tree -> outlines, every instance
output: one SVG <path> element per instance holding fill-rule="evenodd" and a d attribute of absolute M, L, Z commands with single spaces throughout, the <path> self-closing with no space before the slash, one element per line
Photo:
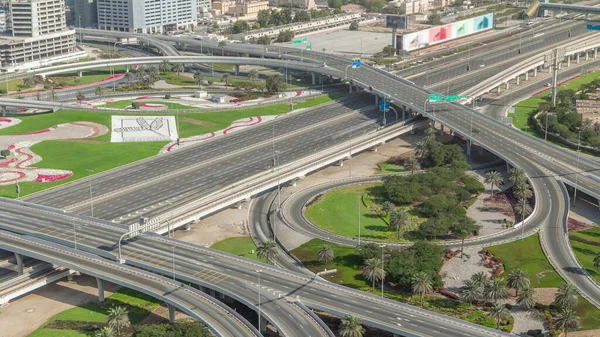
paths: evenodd
<path fill-rule="evenodd" d="M 23 86 L 26 88 L 30 88 L 34 86 L 35 86 L 35 81 L 34 77 L 27 77 L 23 79 Z"/>
<path fill-rule="evenodd" d="M 81 101 L 85 100 L 85 93 L 84 95 L 83 91 L 77 91 L 76 96 L 77 102 L 78 100 L 80 104 L 81 102 Z"/>
<path fill-rule="evenodd" d="M 277 42 L 289 42 L 293 39 L 295 35 L 294 31 L 290 30 L 283 30 L 281 31 L 280 31 L 276 39 Z"/>
<path fill-rule="evenodd" d="M 467 280 L 462 288 L 460 293 L 464 299 L 471 303 L 476 300 L 477 300 L 482 297 L 483 297 L 483 288 L 478 285 L 474 280 Z"/>
<path fill-rule="evenodd" d="M 495 171 L 490 171 L 486 173 L 485 183 L 491 184 L 491 191 L 493 196 L 494 194 L 494 186 L 500 187 L 503 183 L 503 179 L 499 172 Z"/>
<path fill-rule="evenodd" d="M 385 271 L 383 267 L 381 259 L 376 257 L 374 257 L 365 261 L 365 265 L 363 267 L 363 275 L 367 280 L 371 281 L 374 289 L 375 287 L 375 282 L 381 281 L 385 276 Z"/>
<path fill-rule="evenodd" d="M 424 294 L 429 293 L 433 291 L 433 287 L 431 277 L 425 272 L 419 272 L 414 275 L 412 279 L 412 292 L 416 294 L 420 294 L 420 305 L 423 306 L 423 298 Z"/>
<path fill-rule="evenodd" d="M 355 247 L 356 252 L 357 251 L 361 258 L 363 262 L 371 258 L 379 257 L 381 252 L 380 248 L 377 244 L 373 243 L 365 243 L 367 244 L 362 244 Z"/>
<path fill-rule="evenodd" d="M 332 249 L 329 245 L 325 244 L 321 246 L 320 246 L 317 254 L 317 258 L 319 262 L 323 262 L 326 265 L 334 259 L 334 253 Z"/>
<path fill-rule="evenodd" d="M 228 81 L 229 83 L 230 75 L 226 73 L 222 75 L 221 80 L 223 83 L 224 81 L 226 88 L 228 85 Z"/>
<path fill-rule="evenodd" d="M 425 139 L 424 137 L 425 142 L 430 142 L 434 141 L 436 137 L 435 132 L 436 134 L 436 130 L 432 127 L 430 127 L 425 130 Z"/>
<path fill-rule="evenodd" d="M 427 16 L 427 24 L 434 25 L 439 25 L 443 24 L 441 17 L 439 14 L 434 13 Z"/>
<path fill-rule="evenodd" d="M 279 74 L 275 74 L 270 76 L 266 79 L 265 89 L 266 87 L 267 92 L 271 93 L 275 93 L 279 92 L 284 88 L 283 77 Z"/>
<path fill-rule="evenodd" d="M 563 309 L 555 319 L 554 322 L 554 328 L 557 330 L 563 330 L 565 334 L 565 337 L 567 337 L 568 331 L 570 329 L 576 329 L 579 325 L 579 319 L 575 312 L 571 309 Z"/>
<path fill-rule="evenodd" d="M 178 78 L 180 77 L 180 73 L 184 71 L 185 69 L 184 65 L 180 63 L 178 63 L 172 67 L 172 71 L 176 72 Z"/>
<path fill-rule="evenodd" d="M 341 337 L 362 337 L 365 331 L 361 324 L 362 324 L 360 318 L 350 315 L 344 317 L 340 320 L 340 324 L 338 328 L 338 331 Z"/>
<path fill-rule="evenodd" d="M 506 281 L 502 278 L 491 278 L 486 284 L 484 290 L 484 295 L 486 299 L 493 300 L 495 304 L 498 299 L 506 299 L 508 296 L 508 291 Z"/>
<path fill-rule="evenodd" d="M 226 45 L 226 44 L 225 40 L 221 40 L 218 44 L 218 48 L 219 46 L 222 50 L 222 56 L 224 56 L 224 48 Z"/>
<path fill-rule="evenodd" d="M 593 260 L 593 265 L 598 268 L 600 268 L 600 252 L 597 252 Z"/>
<path fill-rule="evenodd" d="M 420 141 L 415 144 L 415 153 L 421 160 L 424 159 L 428 152 L 428 146 L 426 141 Z"/>
<path fill-rule="evenodd" d="M 472 275 L 470 280 L 474 282 L 477 287 L 481 289 L 482 293 L 483 293 L 485 287 L 488 281 L 488 279 L 486 276 L 485 272 L 481 271 Z"/>
<path fill-rule="evenodd" d="M 169 61 L 165 60 L 163 60 L 159 67 L 160 72 L 167 73 L 171 71 L 172 67 L 172 66 Z"/>
<path fill-rule="evenodd" d="M 112 329 L 116 330 L 117 335 L 121 334 L 123 328 L 126 328 L 130 326 L 130 321 L 128 315 L 128 311 L 125 307 L 121 306 L 114 306 L 108 309 L 108 324 Z"/>
<path fill-rule="evenodd" d="M 259 258 L 263 258 L 268 262 L 277 256 L 279 252 L 278 252 L 276 244 L 273 240 L 264 240 L 257 248 L 257 255 Z"/>
<path fill-rule="evenodd" d="M 247 21 L 241 20 L 237 20 L 232 26 L 232 33 L 235 34 L 239 34 L 245 32 L 247 32 L 249 29 L 249 25 Z"/>
<path fill-rule="evenodd" d="M 4 158 L 8 157 L 11 153 L 11 151 L 7 149 L 3 149 L 1 150 L 0 151 L 0 156 L 4 157 Z"/>
<path fill-rule="evenodd" d="M 577 293 L 577 289 L 572 283 L 566 283 L 559 286 L 555 298 L 554 303 L 562 309 L 567 310 L 574 310 L 577 306 L 578 302 Z"/>
<path fill-rule="evenodd" d="M 530 205 L 527 200 L 528 199 L 518 199 L 515 205 L 514 206 L 514 211 L 523 219 L 532 212 L 532 209 Z"/>
<path fill-rule="evenodd" d="M 464 248 L 464 243 L 465 239 L 479 227 L 473 219 L 469 218 L 464 218 L 454 222 L 450 227 L 450 231 L 461 238 L 461 257 L 463 256 Z"/>
<path fill-rule="evenodd" d="M 124 78 L 127 80 L 127 84 L 131 83 L 130 82 L 130 81 L 134 75 L 132 72 L 127 72 L 124 74 Z"/>
<path fill-rule="evenodd" d="M 97 86 L 96 85 L 95 91 L 95 95 L 98 96 L 103 96 L 105 92 L 105 87 L 101 85 Z"/>
<path fill-rule="evenodd" d="M 527 182 L 520 182 L 513 186 L 513 193 L 515 196 L 517 200 L 528 199 L 532 198 L 533 197 L 533 193 L 530 186 Z"/>
<path fill-rule="evenodd" d="M 382 207 L 382 211 L 389 215 L 395 210 L 395 204 L 387 200 L 383 202 Z"/>
<path fill-rule="evenodd" d="M 141 102 L 135 101 L 133 103 L 132 101 L 131 107 L 136 110 L 139 110 L 141 106 Z"/>
<path fill-rule="evenodd" d="M 154 83 L 157 79 L 158 80 L 160 73 L 159 69 L 155 66 L 151 66 L 148 71 L 149 73 L 150 78 Z"/>
<path fill-rule="evenodd" d="M 518 296 L 516 303 L 522 305 L 528 309 L 530 309 L 534 307 L 536 302 L 535 292 L 534 288 L 529 285 L 529 286 L 522 288 L 521 292 Z"/>
<path fill-rule="evenodd" d="M 258 80 L 258 71 L 255 69 L 253 69 L 249 71 L 248 76 L 247 75 L 248 80 L 254 82 L 257 78 Z"/>
<path fill-rule="evenodd" d="M 196 71 L 193 76 L 194 81 L 200 86 L 203 84 L 204 80 L 204 75 L 200 70 L 196 70 Z"/>
<path fill-rule="evenodd" d="M 109 326 L 106 326 L 95 332 L 94 335 L 96 337 L 113 337 L 114 335 L 113 329 Z"/>
<path fill-rule="evenodd" d="M 509 315 L 509 313 L 507 309 L 504 305 L 495 305 L 490 311 L 488 315 L 490 317 L 496 320 L 497 325 L 497 329 L 499 329 L 500 323 L 501 320 L 506 319 Z"/>
<path fill-rule="evenodd" d="M 410 222 L 410 220 L 408 216 L 408 214 L 405 210 L 401 210 L 399 211 L 395 211 L 390 214 L 390 228 L 396 231 L 397 233 L 397 239 L 399 240 L 401 236 L 401 232 L 403 228 L 407 226 Z"/>
<path fill-rule="evenodd" d="M 527 276 L 527 273 L 523 269 L 517 268 L 519 269 L 512 270 L 509 275 L 507 281 L 508 286 L 516 290 L 516 294 L 518 297 L 520 289 L 524 289 L 530 287 L 530 281 Z"/>
<path fill-rule="evenodd" d="M 349 30 L 354 31 L 360 30 L 359 29 L 359 23 L 356 21 L 354 21 L 350 24 L 349 29 Z"/>
<path fill-rule="evenodd" d="M 413 172 L 421 169 L 421 168 L 420 164 L 416 158 L 412 156 L 410 156 L 405 160 L 404 164 L 404 168 L 412 173 L 415 173 Z"/>
<path fill-rule="evenodd" d="M 510 171 L 508 179 L 512 185 L 516 185 L 520 182 L 524 182 L 526 181 L 526 177 L 525 173 L 523 169 L 518 167 L 513 167 Z"/>

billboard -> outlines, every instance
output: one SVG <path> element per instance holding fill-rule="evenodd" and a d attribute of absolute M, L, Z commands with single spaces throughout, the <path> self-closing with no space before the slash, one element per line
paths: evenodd
<path fill-rule="evenodd" d="M 407 29 L 408 25 L 409 18 L 408 16 L 396 15 L 386 15 L 386 28 L 388 28 Z"/>
<path fill-rule="evenodd" d="M 397 48 L 406 51 L 412 51 L 467 36 L 492 29 L 494 20 L 493 13 L 483 15 L 455 22 L 448 24 L 437 26 L 424 30 L 397 36 Z"/>

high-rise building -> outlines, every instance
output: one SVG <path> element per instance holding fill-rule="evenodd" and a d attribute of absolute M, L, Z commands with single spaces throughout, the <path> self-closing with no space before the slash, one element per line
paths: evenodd
<path fill-rule="evenodd" d="M 97 0 L 98 28 L 106 30 L 146 33 L 162 32 L 182 28 L 193 28 L 197 22 L 197 4 L 196 0 Z"/>
<path fill-rule="evenodd" d="M 197 14 L 199 18 L 201 18 L 207 16 L 210 12 L 212 8 L 212 1 L 210 0 L 197 0 Z"/>
<path fill-rule="evenodd" d="M 74 0 L 74 27 L 91 28 L 97 28 L 98 24 L 97 11 L 97 7 L 96 0 Z"/>
<path fill-rule="evenodd" d="M 64 0 L 10 0 L 9 5 L 9 12 L 11 24 L 5 33 L 0 34 L 0 69 L 5 72 L 38 67 L 81 57 L 87 54 L 82 51 L 77 51 L 75 43 L 75 31 L 67 28 L 65 20 L 65 5 Z"/>

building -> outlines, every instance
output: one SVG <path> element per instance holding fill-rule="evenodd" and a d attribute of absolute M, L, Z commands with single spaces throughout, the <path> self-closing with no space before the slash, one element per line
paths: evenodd
<path fill-rule="evenodd" d="M 413 0 L 415 1 L 410 1 L 404 2 L 399 5 L 400 9 L 404 11 L 405 15 L 409 15 L 417 13 L 423 13 L 429 10 L 430 9 L 428 0 Z"/>
<path fill-rule="evenodd" d="M 434 1 L 430 3 L 430 9 L 440 8 L 442 7 L 446 7 L 450 6 L 454 4 L 454 0 L 434 0 Z"/>
<path fill-rule="evenodd" d="M 80 57 L 87 56 L 85 52 L 76 50 L 75 31 L 66 27 L 65 6 L 64 0 L 10 0 L 9 5 L 9 12 L 12 25 L 4 34 L 0 34 L 0 69 L 5 72 L 29 69 L 75 59 Z"/>
<path fill-rule="evenodd" d="M 277 7 L 284 7 L 282 8 L 289 7 L 307 9 L 312 9 L 317 7 L 315 0 L 270 0 L 270 6 Z"/>
<path fill-rule="evenodd" d="M 224 0 L 226 1 L 216 1 L 212 3 L 213 11 L 214 16 L 224 15 L 228 15 L 244 20 L 254 20 L 257 18 L 259 10 L 265 10 L 269 8 L 269 1 L 239 1 L 237 2 Z"/>
<path fill-rule="evenodd" d="M 145 33 L 159 33 L 179 29 L 192 29 L 197 23 L 197 0 L 97 0 L 98 29 L 117 31 Z"/>
<path fill-rule="evenodd" d="M 209 16 L 208 15 L 212 9 L 212 4 L 211 0 L 197 0 L 197 14 L 198 18 L 201 18 Z"/>
<path fill-rule="evenodd" d="M 1 10 L 0 11 L 0 33 L 6 32 L 7 30 L 7 14 L 5 10 L 3 9 Z"/>
<path fill-rule="evenodd" d="M 367 12 L 365 7 L 357 4 L 349 4 L 341 6 L 341 9 L 343 12 L 348 13 L 354 14 L 355 13 L 365 13 Z"/>
<path fill-rule="evenodd" d="M 96 8 L 97 7 L 96 0 L 75 0 L 74 7 L 74 27 L 91 28 L 96 28 L 98 25 L 97 11 Z"/>

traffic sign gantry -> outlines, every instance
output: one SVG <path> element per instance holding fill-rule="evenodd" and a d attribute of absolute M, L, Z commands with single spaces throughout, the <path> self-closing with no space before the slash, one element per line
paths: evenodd
<path fill-rule="evenodd" d="M 360 58 L 353 58 L 352 61 L 352 68 L 360 68 L 361 62 Z"/>
<path fill-rule="evenodd" d="M 384 100 L 380 100 L 379 103 L 379 111 L 386 111 L 390 110 L 390 101 Z"/>
<path fill-rule="evenodd" d="M 306 37 L 302 39 L 302 43 L 308 43 L 308 37 L 307 39 Z"/>
<path fill-rule="evenodd" d="M 439 102 L 443 100 L 444 98 L 443 96 L 438 94 L 433 93 L 429 95 L 429 101 L 434 102 Z"/>
<path fill-rule="evenodd" d="M 306 45 L 305 49 L 310 51 L 311 49 L 311 45 L 309 44 L 310 45 Z"/>
<path fill-rule="evenodd" d="M 295 39 L 297 40 L 292 40 L 292 44 L 301 44 L 302 42 L 302 40 L 300 39 Z"/>
<path fill-rule="evenodd" d="M 586 27 L 589 30 L 600 30 L 600 25 L 587 24 Z"/>

